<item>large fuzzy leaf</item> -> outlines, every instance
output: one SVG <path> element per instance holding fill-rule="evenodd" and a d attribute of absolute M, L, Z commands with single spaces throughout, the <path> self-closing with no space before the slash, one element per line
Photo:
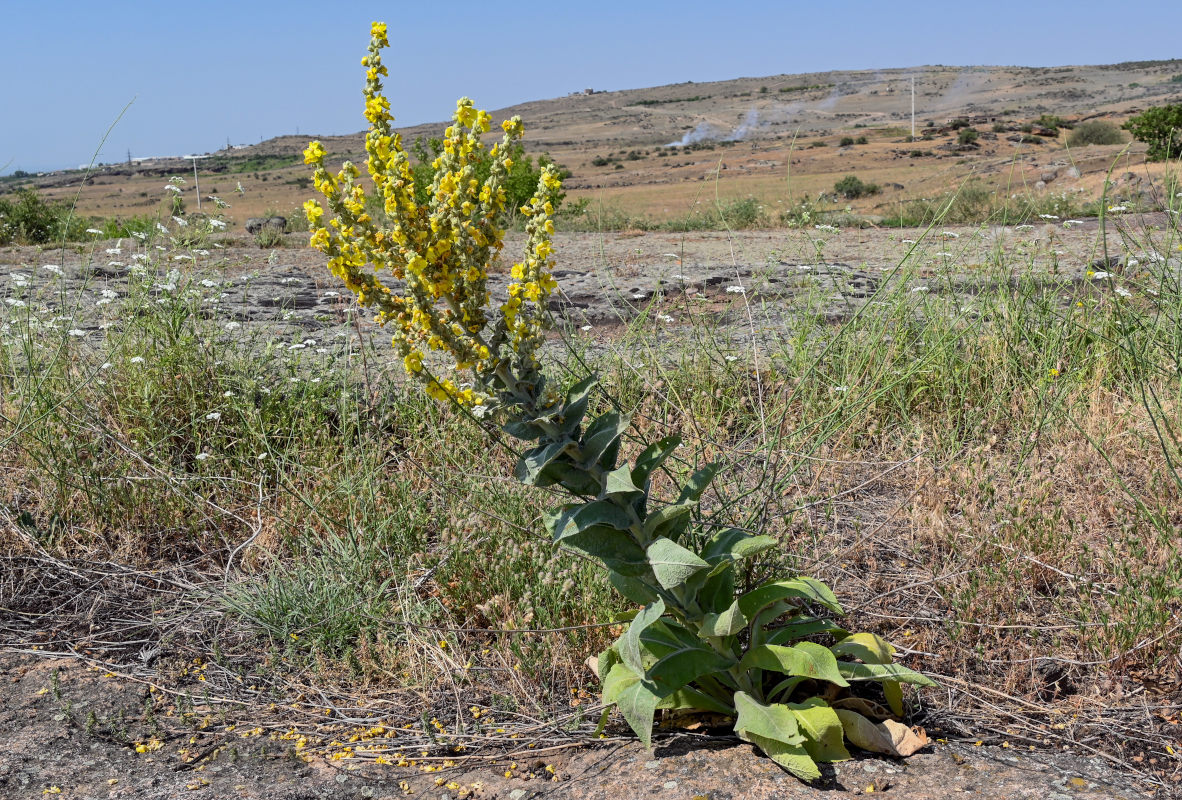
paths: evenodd
<path fill-rule="evenodd" d="M 664 601 L 658 600 L 642 609 L 632 621 L 622 637 L 616 642 L 616 649 L 625 665 L 638 675 L 643 675 L 646 669 L 641 646 L 641 636 L 647 628 L 659 620 L 665 610 Z"/>
<path fill-rule="evenodd" d="M 734 665 L 735 659 L 729 659 L 699 642 L 692 644 L 683 644 L 662 656 L 646 671 L 646 678 L 657 687 L 662 695 L 666 695 L 684 687 L 699 677 L 728 669 Z"/>
<path fill-rule="evenodd" d="M 645 582 L 636 578 L 622 575 L 613 570 L 609 570 L 608 577 L 611 584 L 623 597 L 632 602 L 641 605 L 646 605 L 654 601 L 659 597 L 653 589 Z"/>
<path fill-rule="evenodd" d="M 604 491 L 605 495 L 620 495 L 629 496 L 640 494 L 643 490 L 639 488 L 633 483 L 631 475 L 632 470 L 625 464 L 606 474 Z"/>
<path fill-rule="evenodd" d="M 863 664 L 847 662 L 838 662 L 838 667 L 842 675 L 850 680 L 857 681 L 873 680 L 884 681 L 897 681 L 916 685 L 933 687 L 937 686 L 936 682 L 918 672 L 897 664 Z"/>
<path fill-rule="evenodd" d="M 575 443 L 568 439 L 540 445 L 525 452 L 516 464 L 514 472 L 515 476 L 520 482 L 532 485 L 544 485 L 545 481 L 543 474 L 545 468 L 566 452 L 569 448 L 573 449 Z"/>
<path fill-rule="evenodd" d="M 708 564 L 691 551 L 666 538 L 658 538 L 649 545 L 646 552 L 648 561 L 659 584 L 667 590 L 683 585 L 689 577 L 702 570 L 710 568 Z"/>
<path fill-rule="evenodd" d="M 715 462 L 706 465 L 694 472 L 683 487 L 679 497 L 679 502 L 689 502 L 696 503 L 707 488 L 723 467 L 722 463 Z"/>
<path fill-rule="evenodd" d="M 767 644 L 781 645 L 819 633 L 830 633 L 838 636 L 847 634 L 847 631 L 828 619 L 808 617 L 794 617 L 781 626 L 770 630 L 766 639 Z"/>
<path fill-rule="evenodd" d="M 627 530 L 632 521 L 626 511 L 608 499 L 589 503 L 568 505 L 546 515 L 544 521 L 557 544 L 601 560 L 610 569 L 622 575 L 634 577 L 648 574 L 647 555 Z"/>
<path fill-rule="evenodd" d="M 672 504 L 662 507 L 649 514 L 645 520 L 644 527 L 644 535 L 650 538 L 665 537 L 675 540 L 688 525 L 689 517 L 695 504 L 694 502 Z"/>
<path fill-rule="evenodd" d="M 588 468 L 599 462 L 605 454 L 631 424 L 631 415 L 610 411 L 592 421 L 588 426 L 581 441 L 582 465 Z"/>
<path fill-rule="evenodd" d="M 719 532 L 708 541 L 701 556 L 708 562 L 714 565 L 723 560 L 738 561 L 755 555 L 776 546 L 776 541 L 772 536 L 751 534 L 745 531 L 729 528 Z"/>
<path fill-rule="evenodd" d="M 870 664 L 887 664 L 892 663 L 895 648 L 883 639 L 875 634 L 871 633 L 856 633 L 846 637 L 829 649 L 838 657 L 849 656 Z"/>
<path fill-rule="evenodd" d="M 735 731 L 740 738 L 754 744 L 769 757 L 793 774 L 805 780 L 813 780 L 820 777 L 820 772 L 804 745 L 806 736 L 800 732 L 796 716 L 787 706 L 781 704 L 763 705 L 745 692 L 739 691 L 734 696 L 736 712 Z"/>
<path fill-rule="evenodd" d="M 646 747 L 651 747 L 651 737 L 655 710 L 660 698 L 651 685 L 644 681 L 642 676 L 623 663 L 617 663 L 612 667 L 603 684 L 602 700 L 606 703 L 615 703 L 622 713 L 629 725 Z"/>
<path fill-rule="evenodd" d="M 734 601 L 728 609 L 720 613 L 706 613 L 703 618 L 701 631 L 704 636 L 730 636 L 739 632 L 747 625 L 748 621 L 739 608 L 738 602 Z"/>
<path fill-rule="evenodd" d="M 849 636 L 830 648 L 837 656 L 848 656 L 859 659 L 867 664 L 892 664 L 895 648 L 883 639 L 872 633 L 858 633 Z M 901 682 L 893 680 L 884 680 L 882 684 L 885 697 L 891 709 L 897 716 L 902 717 L 904 713 L 903 698 Z"/>
<path fill-rule="evenodd" d="M 815 762 L 830 763 L 849 759 L 850 755 L 843 742 L 843 725 L 835 710 L 820 698 L 813 697 L 800 704 L 786 704 L 795 716 L 800 730 L 807 737 L 803 745 Z"/>
<path fill-rule="evenodd" d="M 832 592 L 824 583 L 808 577 L 797 578 L 767 583 L 743 595 L 740 599 L 740 607 L 746 617 L 751 620 L 761 610 L 779 601 L 791 598 L 796 598 L 821 605 L 838 614 L 844 613 Z"/>
<path fill-rule="evenodd" d="M 648 446 L 637 458 L 631 473 L 632 481 L 636 486 L 644 488 L 653 472 L 681 445 L 683 439 L 678 435 L 670 435 Z"/>
<path fill-rule="evenodd" d="M 716 713 L 734 717 L 735 710 L 705 693 L 690 686 L 683 686 L 682 688 L 666 696 L 659 701 L 657 708 L 681 710 L 696 710 Z"/>
<path fill-rule="evenodd" d="M 779 672 L 789 676 L 802 676 L 827 681 L 843 687 L 849 685 L 839 670 L 839 665 L 832 653 L 822 645 L 809 642 L 802 642 L 794 646 L 763 645 L 751 648 L 744 656 L 739 666 L 744 669 L 761 669 Z"/>

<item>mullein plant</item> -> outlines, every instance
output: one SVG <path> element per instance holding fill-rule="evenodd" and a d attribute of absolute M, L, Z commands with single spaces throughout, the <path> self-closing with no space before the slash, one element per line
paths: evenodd
<path fill-rule="evenodd" d="M 774 538 L 731 528 L 710 531 L 695 523 L 697 505 L 720 467 L 710 464 L 693 473 L 672 502 L 656 502 L 650 492 L 653 476 L 682 444 L 676 435 L 650 444 L 630 461 L 621 456 L 621 443 L 632 417 L 618 410 L 587 416 L 597 379 L 592 375 L 566 389 L 546 376 L 538 356 L 549 322 L 547 303 L 557 284 L 551 274 L 553 221 L 561 184 L 554 166 L 544 165 L 535 195 L 519 211 L 527 221 L 525 253 L 511 268 L 507 300 L 494 305 L 488 289 L 488 266 L 502 253 L 510 152 L 525 132 L 519 117 L 503 122 L 501 139 L 488 150 L 492 168 L 482 181 L 475 174 L 492 118 L 461 98 L 442 142 L 427 203 L 416 203 L 411 165 L 382 92 L 382 49 L 388 45 L 386 24 L 373 23 L 367 56 L 365 98 L 367 172 L 387 218 L 380 223 L 369 214 L 359 169 L 347 161 L 334 176 L 325 166 L 326 150 L 315 140 L 304 153 L 324 202 L 305 202 L 313 246 L 327 255 L 329 269 L 389 328 L 408 375 L 440 402 L 450 403 L 525 443 L 514 473 L 524 484 L 564 489 L 570 501 L 544 515 L 554 543 L 600 562 L 620 595 L 639 606 L 622 636 L 595 660 L 605 703 L 615 705 L 641 740 L 649 746 L 657 709 L 696 710 L 733 717 L 736 732 L 801 779 L 819 778 L 817 763 L 849 758 L 844 742 L 902 755 L 926 741 L 921 734 L 886 718 L 904 714 L 902 683 L 933 685 L 925 676 L 892 662 L 894 648 L 874 634 L 846 632 L 832 620 L 843 611 L 829 587 L 807 576 L 774 580 L 740 591 L 742 562 L 777 546 Z M 878 682 L 888 708 L 852 693 L 854 684 Z M 447 361 L 446 374 L 431 365 Z"/>

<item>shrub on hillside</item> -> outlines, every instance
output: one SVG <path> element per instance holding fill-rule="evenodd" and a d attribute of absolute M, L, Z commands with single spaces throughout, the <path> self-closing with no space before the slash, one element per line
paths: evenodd
<path fill-rule="evenodd" d="M 1182 155 L 1182 104 L 1173 104 L 1150 109 L 1128 120 L 1123 127 L 1127 130 L 1138 140 L 1148 144 L 1147 161 L 1162 161 Z"/>
<path fill-rule="evenodd" d="M 78 239 L 84 236 L 86 221 L 72 214 L 72 210 L 67 204 L 48 201 L 42 198 L 33 188 L 22 188 L 15 193 L 15 199 L 0 198 L 0 245 L 13 243 L 32 244 L 43 244 L 62 239 Z"/>
<path fill-rule="evenodd" d="M 1123 143 L 1124 138 L 1119 129 L 1115 124 L 1102 120 L 1093 120 L 1079 124 L 1067 138 L 1067 144 L 1071 147 L 1080 147 L 1090 145 L 1110 145 Z"/>
<path fill-rule="evenodd" d="M 958 145 L 970 145 L 976 143 L 979 137 L 978 131 L 971 127 L 967 127 L 959 130 L 958 137 Z"/>
<path fill-rule="evenodd" d="M 876 184 L 864 182 L 855 175 L 847 175 L 834 184 L 834 191 L 839 195 L 847 199 L 853 199 L 878 194 L 882 188 Z"/>

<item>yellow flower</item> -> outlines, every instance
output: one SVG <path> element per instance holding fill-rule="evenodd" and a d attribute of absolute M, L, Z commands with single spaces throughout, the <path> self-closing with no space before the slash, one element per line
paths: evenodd
<path fill-rule="evenodd" d="M 327 153 L 319 140 L 313 140 L 307 147 L 304 152 L 305 164 L 318 164 Z"/>

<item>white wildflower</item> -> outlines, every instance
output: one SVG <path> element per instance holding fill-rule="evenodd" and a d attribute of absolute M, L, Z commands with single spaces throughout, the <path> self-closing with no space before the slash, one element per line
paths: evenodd
<path fill-rule="evenodd" d="M 726 292 L 733 294 L 745 294 L 745 288 L 740 285 L 726 286 Z"/>
<path fill-rule="evenodd" d="M 220 412 L 211 412 L 205 415 L 205 419 L 208 420 L 215 421 L 220 420 L 221 416 Z"/>

